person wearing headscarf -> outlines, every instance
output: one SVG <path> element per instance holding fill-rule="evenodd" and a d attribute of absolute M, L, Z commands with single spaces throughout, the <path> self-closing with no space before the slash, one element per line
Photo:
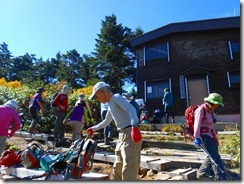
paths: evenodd
<path fill-rule="evenodd" d="M 84 108 L 80 100 L 77 100 L 75 104 L 75 106 L 66 116 L 63 123 L 66 124 L 68 123 L 72 128 L 72 141 L 74 141 L 82 138 L 82 130 L 85 124 L 84 117 Z"/>

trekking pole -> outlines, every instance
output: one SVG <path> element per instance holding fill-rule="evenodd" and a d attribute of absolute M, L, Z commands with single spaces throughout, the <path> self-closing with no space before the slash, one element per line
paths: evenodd
<path fill-rule="evenodd" d="M 211 161 L 221 172 L 223 175 L 225 173 L 213 159 L 203 144 L 202 144 L 199 146 L 201 149 Z M 185 132 L 189 135 L 192 140 L 196 139 L 195 138 L 189 131 L 187 127 L 183 124 L 182 126 L 181 124 L 181 127 L 183 130 Z"/>
<path fill-rule="evenodd" d="M 17 180 L 34 180 L 40 178 L 48 176 L 47 175 L 47 173 L 46 173 L 39 175 L 35 175 L 23 177 L 21 177 L 14 175 L 10 174 L 10 176 L 14 176 Z"/>

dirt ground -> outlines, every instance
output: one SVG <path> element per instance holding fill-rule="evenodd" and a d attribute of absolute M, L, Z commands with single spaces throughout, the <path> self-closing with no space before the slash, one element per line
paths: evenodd
<path fill-rule="evenodd" d="M 105 174 L 109 175 L 110 180 L 111 178 L 112 168 L 112 164 L 108 163 L 100 162 L 95 161 L 93 164 L 92 170 L 91 171 L 95 173 L 98 173 Z M 13 137 L 9 139 L 8 138 L 7 143 L 9 143 L 16 146 L 21 150 L 25 150 L 29 142 L 26 141 L 25 138 L 21 137 Z M 153 180 L 153 178 L 151 177 L 145 176 L 145 174 L 139 177 L 139 180 Z M 45 149 L 45 145 L 43 145 L 44 147 Z"/>

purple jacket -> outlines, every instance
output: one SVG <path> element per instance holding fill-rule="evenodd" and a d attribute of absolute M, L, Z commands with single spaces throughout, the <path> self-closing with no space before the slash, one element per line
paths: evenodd
<path fill-rule="evenodd" d="M 79 105 L 75 106 L 70 116 L 70 121 L 81 121 L 84 114 L 84 107 L 82 105 Z"/>
<path fill-rule="evenodd" d="M 15 110 L 10 107 L 4 105 L 0 105 L 0 136 L 8 136 L 12 137 L 16 131 L 20 128 L 21 124 L 21 121 L 19 116 L 16 110 Z M 12 129 L 9 134 L 9 129 L 12 125 Z"/>
<path fill-rule="evenodd" d="M 42 102 L 42 97 L 41 93 L 36 93 L 30 101 L 29 104 L 29 108 L 32 106 L 36 108 L 40 109 L 39 104 L 36 102 L 38 101 Z"/>

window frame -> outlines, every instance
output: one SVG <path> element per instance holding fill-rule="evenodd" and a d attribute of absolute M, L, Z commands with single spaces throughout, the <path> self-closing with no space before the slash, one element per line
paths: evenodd
<path fill-rule="evenodd" d="M 230 57 L 231 60 L 234 60 L 234 54 L 239 53 L 240 53 L 240 41 L 228 41 L 228 45 L 229 49 Z M 233 52 L 233 47 L 234 49 L 233 44 L 236 43 L 238 44 L 239 42 L 239 51 L 235 51 L 235 49 Z"/>
<path fill-rule="evenodd" d="M 170 61 L 170 47 L 169 42 L 163 42 L 165 43 L 160 43 L 149 46 L 145 46 L 144 49 L 144 66 L 146 66 L 147 62 L 158 61 L 163 61 L 166 57 L 167 59 L 168 64 Z M 157 48 L 155 47 L 160 45 L 165 45 L 166 47 L 166 52 L 167 52 L 166 56 L 154 59 L 148 59 L 147 56 L 146 51 L 147 53 L 147 49 L 152 48 Z"/>
<path fill-rule="evenodd" d="M 170 78 L 166 78 L 168 79 L 157 80 L 145 81 L 144 83 L 145 95 L 146 99 L 145 97 L 145 102 L 149 100 L 150 100 L 162 99 L 163 97 L 163 95 L 164 91 L 163 93 L 164 88 L 167 88 L 165 87 L 169 88 L 170 92 L 172 92 L 172 79 Z M 148 95 L 149 94 L 148 91 L 148 87 L 153 87 L 157 86 L 155 85 L 156 83 L 158 87 L 159 86 L 161 85 L 159 84 L 163 84 L 163 86 L 161 90 L 156 92 L 159 93 L 157 94 L 161 94 L 155 97 L 149 98 Z M 166 85 L 162 83 L 167 83 Z"/>
<path fill-rule="evenodd" d="M 240 81 L 241 83 L 240 78 L 240 72 L 238 71 L 228 71 L 226 72 L 227 76 L 228 86 L 230 88 L 240 87 Z M 234 75 L 238 74 L 239 72 L 239 83 L 233 83 L 233 81 L 231 81 L 233 77 L 233 75 Z"/>

